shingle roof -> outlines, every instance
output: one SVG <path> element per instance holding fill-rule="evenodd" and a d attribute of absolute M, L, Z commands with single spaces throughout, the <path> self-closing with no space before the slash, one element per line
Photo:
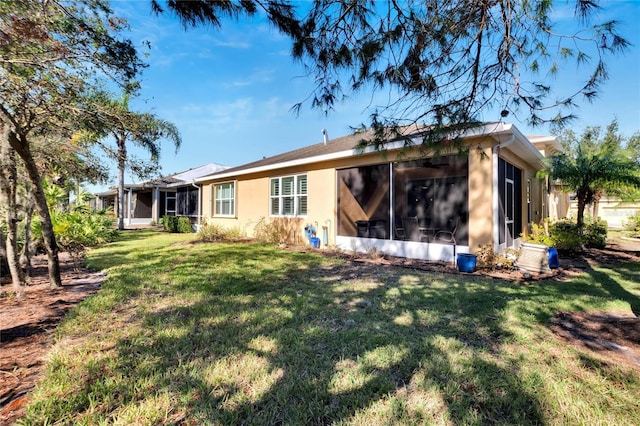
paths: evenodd
<path fill-rule="evenodd" d="M 330 140 L 326 144 L 323 142 L 290 151 L 227 169 L 196 179 L 201 182 L 209 179 L 224 178 L 238 174 L 251 173 L 259 170 L 261 171 L 280 168 L 303 162 L 312 162 L 322 159 L 327 159 L 331 154 L 348 156 L 360 153 L 357 149 L 360 142 L 364 140 L 372 140 L 374 136 L 373 130 L 368 130 Z M 513 125 L 499 122 L 489 122 L 473 128 L 464 130 L 460 133 L 454 130 L 452 134 L 458 133 L 456 137 L 470 138 L 486 135 L 512 134 L 517 133 L 534 152 L 536 150 Z M 405 144 L 397 143 L 403 139 L 412 139 L 419 138 L 427 131 L 428 126 L 413 125 L 398 129 L 397 136 L 389 139 L 384 145 L 396 149 Z"/>
<path fill-rule="evenodd" d="M 364 132 L 345 136 L 330 140 L 326 144 L 323 142 L 290 151 L 238 166 L 224 170 L 225 173 L 230 173 L 258 167 L 261 167 L 318 156 L 354 149 L 361 140 L 371 136 L 371 132 Z"/>
<path fill-rule="evenodd" d="M 299 160 L 352 150 L 356 149 L 361 141 L 373 139 L 374 134 L 372 130 L 368 130 L 344 136 L 334 139 L 328 140 L 326 144 L 322 142 L 290 151 L 238 166 L 226 169 L 217 173 L 231 174 L 250 169 L 265 167 L 286 163 Z M 415 126 L 407 126 L 398 132 L 407 137 L 414 136 L 419 136 L 421 130 Z M 216 173 L 210 175 L 215 178 Z M 387 142 L 392 142 L 392 139 Z"/>

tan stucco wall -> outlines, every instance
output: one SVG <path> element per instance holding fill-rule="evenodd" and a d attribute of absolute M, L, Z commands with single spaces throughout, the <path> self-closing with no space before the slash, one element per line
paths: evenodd
<path fill-rule="evenodd" d="M 480 246 L 493 243 L 493 231 L 494 227 L 493 214 L 493 164 L 491 143 L 485 143 L 485 145 L 479 145 L 479 148 L 471 149 L 469 153 L 469 244 L 470 252 L 477 252 Z"/>
<path fill-rule="evenodd" d="M 277 219 L 269 216 L 269 178 L 306 173 L 308 181 L 308 215 L 302 218 L 282 219 L 288 221 L 287 225 L 295 230 L 298 240 L 304 237 L 303 229 L 306 223 L 315 226 L 319 238 L 323 236 L 322 227 L 327 226 L 329 240 L 322 243 L 334 244 L 336 235 L 336 206 L 337 194 L 336 169 L 394 161 L 398 156 L 393 153 L 385 153 L 352 157 L 310 165 L 289 168 L 256 174 L 220 179 L 220 182 L 236 181 L 236 218 L 213 218 L 213 191 L 211 182 L 204 182 L 205 188 L 203 214 L 208 217 L 204 222 L 217 224 L 227 228 L 238 228 L 248 236 L 253 236 L 254 228 L 259 219 L 271 221 Z M 493 179 L 494 165 L 493 148 L 498 142 L 490 137 L 469 140 L 469 248 L 471 252 L 477 252 L 480 246 L 486 244 L 493 244 L 494 232 Z M 531 179 L 531 189 L 532 212 L 537 211 L 541 218 L 544 212 L 543 203 L 546 193 L 542 184 L 535 177 L 535 170 L 525 162 L 507 149 L 502 149 L 498 155 L 522 170 L 522 201 L 523 229 L 518 233 L 527 232 L 527 179 Z M 398 159 L 403 161 L 415 157 L 404 152 Z"/>
<path fill-rule="evenodd" d="M 206 223 L 215 224 L 229 229 L 236 228 L 248 236 L 254 236 L 255 227 L 261 219 L 268 222 L 276 220 L 288 228 L 291 235 L 296 241 L 301 242 L 304 237 L 304 225 L 311 224 L 316 229 L 318 237 L 323 237 L 322 228 L 326 226 L 327 230 L 328 241 L 322 241 L 327 244 L 335 244 L 335 239 L 336 195 L 335 168 L 339 163 L 324 164 L 320 167 L 316 166 L 311 170 L 304 168 L 290 168 L 272 172 L 268 174 L 257 174 L 239 177 L 236 181 L 236 217 L 232 218 L 222 217 L 213 217 L 214 183 L 205 184 L 205 209 Z M 303 173 L 307 174 L 308 215 L 300 218 L 280 218 L 269 216 L 269 182 L 271 178 L 283 176 L 295 175 Z M 227 182 L 232 181 L 228 179 L 219 182 Z"/>

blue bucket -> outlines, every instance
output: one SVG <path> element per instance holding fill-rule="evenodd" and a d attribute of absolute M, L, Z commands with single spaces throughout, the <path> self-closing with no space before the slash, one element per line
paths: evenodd
<path fill-rule="evenodd" d="M 476 254 L 461 253 L 457 255 L 457 266 L 459 271 L 464 272 L 470 273 L 474 272 L 476 268 L 477 258 Z"/>
<path fill-rule="evenodd" d="M 549 267 L 553 269 L 559 267 L 559 262 L 558 253 L 556 248 L 550 247 L 548 250 L 548 259 Z"/>
<path fill-rule="evenodd" d="M 320 246 L 320 238 L 316 237 L 313 237 L 309 239 L 309 241 L 313 248 L 319 248 Z"/>

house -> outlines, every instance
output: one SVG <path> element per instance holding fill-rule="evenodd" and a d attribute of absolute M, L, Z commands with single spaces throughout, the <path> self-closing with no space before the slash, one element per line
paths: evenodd
<path fill-rule="evenodd" d="M 136 184 L 125 184 L 124 213 L 125 225 L 131 226 L 146 225 L 158 222 L 163 216 L 168 215 L 186 216 L 191 218 L 193 223 L 199 223 L 201 218 L 200 186 L 194 182 L 198 178 L 224 170 L 226 166 L 211 163 L 205 165 L 160 178 Z M 110 207 L 117 212 L 117 188 L 112 188 L 108 191 L 96 194 L 93 207 L 97 209 L 105 209 Z"/>
<path fill-rule="evenodd" d="M 255 235 L 257 224 L 276 223 L 283 241 L 304 242 L 313 232 L 322 244 L 364 252 L 373 250 L 391 255 L 417 259 L 451 261 L 457 253 L 474 252 L 488 243 L 498 250 L 518 246 L 522 234 L 528 232 L 530 223 L 536 223 L 549 216 L 549 185 L 535 176 L 542 167 L 544 156 L 559 148 L 554 138 L 538 138 L 532 142 L 512 124 L 488 123 L 459 134 L 469 154 L 424 152 L 420 146 L 424 129 L 404 127 L 402 137 L 387 142 L 382 151 L 373 148 L 357 149 L 358 143 L 371 134 L 355 134 L 323 142 L 197 178 L 196 183 L 202 185 L 202 211 L 205 222 L 228 228 L 237 228 L 249 235 Z M 414 146 L 407 148 L 406 140 L 411 140 Z"/>

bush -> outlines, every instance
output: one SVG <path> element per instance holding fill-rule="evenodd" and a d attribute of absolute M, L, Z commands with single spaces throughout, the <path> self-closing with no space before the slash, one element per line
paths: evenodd
<path fill-rule="evenodd" d="M 216 224 L 204 224 L 199 230 L 197 234 L 197 238 L 202 241 L 220 241 L 226 239 L 227 232 L 223 227 Z"/>
<path fill-rule="evenodd" d="M 580 231 L 576 223 L 565 220 L 563 221 L 559 221 L 554 223 L 549 226 L 549 231 L 550 237 L 553 242 L 550 246 L 554 246 L 558 249 L 567 250 L 579 250 L 582 246 L 584 242 L 582 233 Z"/>
<path fill-rule="evenodd" d="M 193 229 L 190 218 L 186 217 L 178 217 L 177 226 L 177 231 L 175 232 L 182 233 L 192 233 Z"/>
<path fill-rule="evenodd" d="M 477 266 L 481 268 L 494 268 L 495 264 L 496 255 L 493 249 L 493 245 L 491 244 L 479 245 L 479 250 L 475 253 L 477 257 Z"/>
<path fill-rule="evenodd" d="M 177 232 L 177 217 L 175 216 L 163 216 L 161 219 L 161 223 L 164 231 L 171 232 Z"/>
<path fill-rule="evenodd" d="M 587 247 L 603 248 L 606 246 L 606 242 L 608 226 L 606 221 L 600 220 L 600 221 L 586 225 L 584 229 L 583 236 L 584 242 Z"/>
<path fill-rule="evenodd" d="M 179 216 L 170 216 L 169 215 L 161 217 L 161 222 L 164 230 L 168 232 L 177 233 L 189 233 L 193 232 L 193 230 L 190 219 L 187 217 Z"/>
<path fill-rule="evenodd" d="M 532 230 L 531 234 L 523 237 L 524 241 L 542 244 L 559 249 L 564 250 L 573 251 L 581 249 L 583 245 L 589 247 L 604 248 L 606 245 L 606 240 L 608 227 L 605 221 L 587 224 L 581 232 L 576 223 L 568 220 L 563 220 L 549 224 L 548 235 L 544 230 L 543 226 L 532 224 Z"/>
<path fill-rule="evenodd" d="M 543 225 L 532 223 L 531 228 L 531 234 L 523 236 L 523 240 L 528 242 L 541 244 L 549 246 L 554 246 L 555 242 L 551 235 L 548 235 Z"/>
<path fill-rule="evenodd" d="M 236 228 L 227 229 L 222 226 L 215 224 L 204 224 L 200 229 L 197 234 L 197 238 L 202 241 L 218 241 L 242 238 L 243 236 L 240 230 Z"/>
<path fill-rule="evenodd" d="M 289 240 L 288 236 L 289 234 L 283 223 L 275 220 L 273 221 L 267 221 L 263 216 L 254 227 L 254 235 L 256 239 L 261 242 L 278 244 L 279 243 L 295 243 Z"/>
<path fill-rule="evenodd" d="M 57 242 L 63 251 L 78 251 L 88 247 L 94 247 L 114 240 L 119 233 L 115 227 L 116 219 L 106 210 L 94 211 L 84 206 L 79 206 L 68 212 L 61 212 L 54 209 L 51 210 L 51 217 Z M 32 223 L 32 237 L 36 248 L 43 248 L 42 228 L 39 218 L 35 217 Z"/>
<path fill-rule="evenodd" d="M 625 222 L 624 220 L 624 228 L 631 237 L 636 237 L 640 236 L 640 212 L 636 212 L 634 216 L 629 216 Z"/>
<path fill-rule="evenodd" d="M 493 247 L 491 244 L 481 245 L 476 253 L 479 268 L 488 268 L 492 269 L 496 268 L 509 269 L 515 268 L 515 264 L 519 254 L 519 250 L 510 249 L 506 249 L 501 253 L 497 253 L 493 251 Z"/>

